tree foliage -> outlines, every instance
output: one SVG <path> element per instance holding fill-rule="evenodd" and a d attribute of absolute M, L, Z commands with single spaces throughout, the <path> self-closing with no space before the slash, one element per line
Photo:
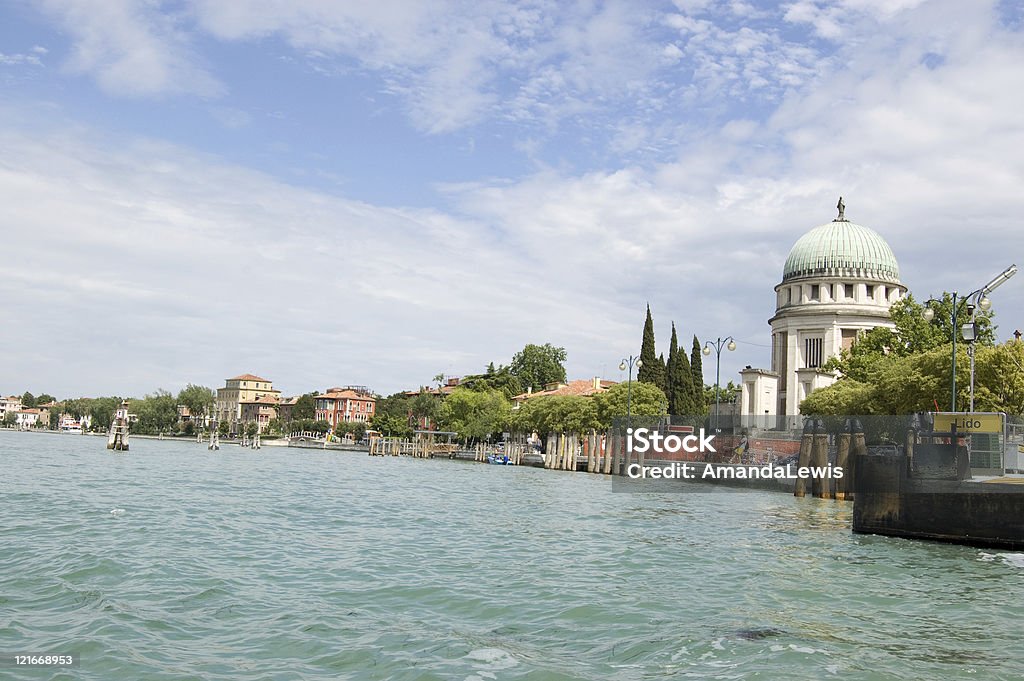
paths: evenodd
<path fill-rule="evenodd" d="M 189 383 L 188 385 L 179 392 L 177 399 L 178 403 L 187 407 L 192 416 L 200 418 L 211 412 L 215 399 L 216 395 L 215 391 L 208 387 Z"/>
<path fill-rule="evenodd" d="M 502 392 L 506 398 L 510 400 L 525 391 L 523 385 L 519 378 L 513 374 L 510 366 L 501 365 L 496 369 L 493 362 L 488 365 L 486 372 L 480 374 L 463 376 L 460 386 L 473 390 L 479 391 L 498 390 Z"/>
<path fill-rule="evenodd" d="M 668 401 L 663 391 L 654 384 L 634 382 L 631 387 L 628 383 L 619 383 L 613 386 L 607 391 L 599 394 L 594 397 L 597 407 L 598 418 L 603 427 L 610 427 L 614 417 L 625 417 L 627 413 L 627 401 L 629 414 L 639 416 L 661 416 L 667 414 Z"/>
<path fill-rule="evenodd" d="M 316 392 L 311 392 L 302 395 L 296 401 L 292 408 L 291 415 L 292 420 L 296 421 L 315 418 L 315 402 Z"/>
<path fill-rule="evenodd" d="M 535 391 L 542 390 L 546 384 L 566 382 L 566 371 L 564 365 L 568 355 L 563 347 L 556 347 L 549 343 L 542 345 L 528 344 L 520 351 L 513 356 L 510 368 L 510 374 L 519 380 L 520 386 L 523 390 L 531 388 Z"/>
<path fill-rule="evenodd" d="M 27 391 L 21 396 L 21 401 L 23 408 L 35 408 L 37 405 L 37 400 L 31 392 Z"/>
<path fill-rule="evenodd" d="M 845 377 L 865 382 L 875 364 L 888 357 L 906 357 L 951 345 L 953 311 L 952 296 L 946 292 L 943 297 L 930 305 L 935 314 L 930 322 L 924 318 L 925 307 L 909 295 L 891 306 L 889 315 L 896 328 L 877 327 L 860 335 L 851 348 L 828 360 L 822 368 L 826 371 L 836 371 Z M 995 339 L 991 313 L 979 312 L 974 316 L 977 327 L 977 337 L 976 346 L 992 346 Z M 969 321 L 967 309 L 958 303 L 959 311 L 955 327 L 959 335 L 961 327 Z"/>
<path fill-rule="evenodd" d="M 657 355 L 653 321 L 649 304 L 647 306 L 640 353 L 641 365 L 637 372 L 637 381 L 657 385 L 664 393 L 666 390 L 666 371 L 664 359 Z"/>
<path fill-rule="evenodd" d="M 438 411 L 438 420 L 442 428 L 458 433 L 459 438 L 464 441 L 478 441 L 490 439 L 495 433 L 499 433 L 507 427 L 511 413 L 511 404 L 501 391 L 492 389 L 484 390 L 473 390 L 466 388 L 458 388 L 445 398 Z"/>
<path fill-rule="evenodd" d="M 583 433 L 603 426 L 597 416 L 597 402 L 596 397 L 547 395 L 528 399 L 512 414 L 512 427 L 519 432 L 536 432 L 543 435 L 549 433 Z"/>
<path fill-rule="evenodd" d="M 137 416 L 137 421 L 130 425 L 133 433 L 148 434 L 158 434 L 176 431 L 177 415 L 177 403 L 173 395 L 165 390 L 159 389 L 152 393 L 147 395 L 141 399 L 130 400 L 130 411 Z"/>
<path fill-rule="evenodd" d="M 398 392 L 377 401 L 374 415 L 371 420 L 371 427 L 388 437 L 410 437 L 414 431 L 409 422 L 411 410 L 411 398 L 402 392 Z"/>
<path fill-rule="evenodd" d="M 702 348 L 699 340 L 695 334 L 693 337 L 690 359 L 690 363 L 692 382 L 691 405 L 693 414 L 696 415 L 708 414 L 708 403 L 706 399 L 702 360 Z"/>

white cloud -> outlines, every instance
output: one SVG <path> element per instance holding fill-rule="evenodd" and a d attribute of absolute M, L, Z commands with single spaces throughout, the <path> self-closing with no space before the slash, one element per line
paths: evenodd
<path fill-rule="evenodd" d="M 65 65 L 71 72 L 90 74 L 105 92 L 119 96 L 147 96 L 190 93 L 206 96 L 218 95 L 223 86 L 201 66 L 192 51 L 180 16 L 160 12 L 160 7 L 152 3 L 129 0 L 43 0 L 41 7 L 58 21 L 72 38 L 71 53 Z"/>

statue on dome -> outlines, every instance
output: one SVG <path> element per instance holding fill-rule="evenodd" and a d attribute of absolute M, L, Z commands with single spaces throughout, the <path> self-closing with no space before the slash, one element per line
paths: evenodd
<path fill-rule="evenodd" d="M 845 221 L 844 213 L 845 209 L 845 205 L 841 196 L 840 197 L 837 206 L 838 212 L 838 216 L 837 221 Z"/>

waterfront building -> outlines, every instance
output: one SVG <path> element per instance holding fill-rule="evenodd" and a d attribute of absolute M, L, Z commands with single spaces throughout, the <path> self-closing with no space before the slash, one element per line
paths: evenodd
<path fill-rule="evenodd" d="M 242 422 L 242 404 L 254 402 L 265 396 L 270 396 L 278 400 L 280 396 L 280 391 L 274 389 L 270 380 L 248 373 L 225 380 L 225 387 L 217 389 L 215 410 L 218 421 L 230 423 L 232 431 L 236 431 L 236 425 Z"/>
<path fill-rule="evenodd" d="M 0 397 L 0 422 L 4 419 L 8 413 L 14 413 L 20 411 L 23 406 L 21 397 L 17 396 L 11 396 L 7 397 Z"/>
<path fill-rule="evenodd" d="M 907 289 L 900 281 L 898 263 L 890 247 L 878 232 L 848 220 L 844 214 L 845 206 L 840 198 L 838 217 L 807 232 L 796 241 L 785 262 L 781 281 L 775 288 L 775 314 L 769 319 L 772 335 L 771 368 L 747 368 L 741 371 L 741 413 L 765 418 L 766 424 L 772 422 L 772 417 L 798 415 L 801 401 L 814 390 L 833 384 L 838 377 L 822 368 L 828 359 L 851 347 L 860 334 L 876 327 L 895 327 L 889 316 L 889 307 L 906 296 Z"/>
<path fill-rule="evenodd" d="M 518 409 L 526 400 L 543 396 L 592 396 L 606 391 L 618 382 L 595 377 L 591 379 L 576 380 L 565 383 L 554 383 L 546 385 L 544 390 L 535 392 L 530 389 L 526 392 L 513 397 L 514 409 Z"/>
<path fill-rule="evenodd" d="M 41 425 L 46 425 L 40 423 L 42 411 L 37 408 L 24 408 L 13 412 L 16 420 L 16 426 L 20 429 L 25 430 Z"/>
<path fill-rule="evenodd" d="M 329 388 L 323 394 L 317 395 L 314 402 L 316 420 L 327 421 L 333 429 L 337 424 L 344 422 L 369 422 L 375 412 L 376 398 L 367 388 L 359 386 L 352 386 L 343 388 Z"/>
<path fill-rule="evenodd" d="M 278 407 L 278 419 L 283 422 L 289 422 L 293 420 L 293 410 L 299 399 L 298 395 L 293 397 L 281 398 Z"/>
<path fill-rule="evenodd" d="M 267 394 L 252 400 L 244 400 L 239 402 L 240 412 L 240 424 L 245 425 L 256 422 L 259 433 L 263 433 L 271 420 L 277 418 L 279 400 L 277 396 Z"/>

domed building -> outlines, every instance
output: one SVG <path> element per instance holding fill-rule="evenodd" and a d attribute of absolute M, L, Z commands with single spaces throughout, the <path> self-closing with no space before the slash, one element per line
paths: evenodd
<path fill-rule="evenodd" d="M 781 282 L 776 287 L 776 311 L 769 321 L 772 331 L 771 369 L 746 369 L 740 372 L 742 377 L 740 413 L 755 416 L 798 416 L 801 401 L 814 390 L 833 384 L 837 377 L 821 368 L 828 359 L 851 347 L 859 333 L 881 326 L 894 327 L 889 315 L 890 306 L 904 297 L 908 289 L 900 282 L 898 264 L 890 247 L 876 231 L 844 218 L 845 207 L 840 197 L 838 218 L 812 229 L 797 240 L 786 259 Z"/>

